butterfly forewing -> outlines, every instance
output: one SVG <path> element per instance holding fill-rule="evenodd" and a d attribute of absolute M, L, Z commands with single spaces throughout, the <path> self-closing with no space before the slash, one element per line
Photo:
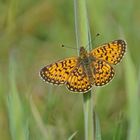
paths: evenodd
<path fill-rule="evenodd" d="M 40 70 L 40 75 L 43 80 L 47 82 L 49 82 L 55 84 L 64 84 L 67 80 L 71 72 L 77 65 L 77 58 L 75 57 L 71 57 L 73 58 L 69 58 L 62 60 L 61 60 L 55 63 L 48 65 L 44 67 Z"/>
<path fill-rule="evenodd" d="M 93 56 L 98 59 L 101 59 L 111 64 L 115 64 L 114 65 L 120 62 L 126 50 L 126 42 L 123 40 L 116 40 L 114 41 L 113 41 L 109 43 L 104 44 L 95 49 L 94 49 L 89 53 Z"/>

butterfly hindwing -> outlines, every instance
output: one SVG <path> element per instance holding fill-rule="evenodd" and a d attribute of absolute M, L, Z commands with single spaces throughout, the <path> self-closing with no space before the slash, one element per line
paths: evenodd
<path fill-rule="evenodd" d="M 77 67 L 71 72 L 71 73 L 66 83 L 67 88 L 71 91 L 76 92 L 81 92 L 83 93 L 88 91 L 92 88 L 92 84 L 89 79 L 86 73 L 85 72 L 85 71 L 82 65 L 81 65 Z"/>
<path fill-rule="evenodd" d="M 109 65 L 109 64 L 102 60 L 97 60 L 93 61 L 91 65 L 92 65 L 93 69 L 94 77 L 95 80 L 94 81 L 96 86 L 102 86 L 110 82 L 110 81 L 114 76 L 115 72 L 112 66 Z"/>

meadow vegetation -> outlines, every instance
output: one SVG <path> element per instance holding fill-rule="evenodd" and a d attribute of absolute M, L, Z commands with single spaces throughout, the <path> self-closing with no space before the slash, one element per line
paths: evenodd
<path fill-rule="evenodd" d="M 84 140 L 84 131 L 83 98 L 81 94 L 72 94 L 63 86 L 54 86 L 43 82 L 38 75 L 40 68 L 57 60 L 72 56 L 77 56 L 77 51 L 67 48 L 62 48 L 61 45 L 64 44 L 76 48 L 76 46 L 74 12 L 74 5 L 73 1 L 59 0 L 60 1 L 52 0 L 26 0 L 22 1 L 16 0 L 0 0 L 0 140 L 64 140 L 68 139 L 79 140 Z M 100 125 L 100 129 L 96 127 L 96 131 L 101 129 L 101 134 L 102 140 L 140 140 L 140 63 L 140 49 L 139 45 L 140 39 L 140 17 L 139 19 L 140 12 L 139 7 L 140 1 L 136 0 L 131 0 L 125 1 L 119 0 L 115 1 L 111 0 L 87 0 L 87 6 L 89 23 L 91 31 L 91 38 L 94 38 L 97 33 L 101 35 L 94 40 L 93 48 L 103 43 L 118 39 L 125 39 L 128 45 L 126 54 L 121 63 L 115 67 L 116 74 L 114 79 L 106 86 L 98 88 L 93 88 L 92 92 L 93 96 L 94 109 Z M 88 43 L 82 45 L 87 45 Z"/>

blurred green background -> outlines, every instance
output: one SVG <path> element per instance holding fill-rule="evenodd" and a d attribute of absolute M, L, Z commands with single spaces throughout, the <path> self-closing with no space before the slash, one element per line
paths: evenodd
<path fill-rule="evenodd" d="M 44 83 L 38 75 L 40 68 L 57 60 L 77 55 L 77 51 L 67 48 L 62 48 L 61 45 L 64 44 L 76 48 L 74 17 L 74 8 L 73 1 L 59 0 L 26 0 L 22 1 L 16 0 L 0 0 L 0 140 L 57 140 L 63 140 L 68 139 L 74 132 L 78 132 L 73 140 L 84 140 L 84 129 L 82 95 L 80 94 L 72 94 L 63 86 L 59 87 Z M 140 85 L 140 72 L 139 68 L 140 60 L 139 53 L 140 55 L 140 1 L 138 0 L 99 0 L 87 0 L 88 16 L 93 39 L 98 32 L 101 35 L 96 39 L 93 47 L 97 46 L 100 44 L 121 38 L 126 40 L 128 45 L 127 53 L 122 61 L 119 65 L 115 66 L 116 74 L 112 82 L 106 86 L 94 89 L 93 88 L 95 110 L 99 117 L 102 137 L 103 140 L 122 140 L 134 138 L 133 140 L 140 140 L 140 134 L 138 137 L 138 133 L 140 130 L 140 90 L 138 85 Z"/>

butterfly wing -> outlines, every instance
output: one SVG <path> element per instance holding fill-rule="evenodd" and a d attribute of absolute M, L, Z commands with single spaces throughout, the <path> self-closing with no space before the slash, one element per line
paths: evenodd
<path fill-rule="evenodd" d="M 85 72 L 85 71 L 82 65 L 76 67 L 75 68 L 71 73 L 66 83 L 65 83 L 67 87 L 70 91 L 76 92 L 80 92 L 83 93 L 89 91 L 92 87 L 93 84 L 91 83 L 86 73 Z"/>
<path fill-rule="evenodd" d="M 96 86 L 102 86 L 108 83 L 109 81 L 110 83 L 110 81 L 114 76 L 115 72 L 112 66 L 109 65 L 109 64 L 102 60 L 98 60 L 98 59 L 94 61 L 91 63 L 93 69 L 94 77 L 94 81 Z"/>
<path fill-rule="evenodd" d="M 123 40 L 116 40 L 114 41 L 110 42 L 112 43 L 107 43 L 102 45 L 97 48 L 92 50 L 90 53 L 90 55 L 95 57 L 96 58 L 101 59 L 111 64 L 115 64 L 114 65 L 120 62 L 126 50 L 126 42 Z"/>
<path fill-rule="evenodd" d="M 78 59 L 75 57 L 71 57 L 73 58 L 69 58 L 62 60 L 61 60 L 55 63 L 48 65 L 44 67 L 40 70 L 40 75 L 43 80 L 47 82 L 59 85 L 60 84 L 64 84 L 68 78 L 71 72 L 77 65 Z"/>

